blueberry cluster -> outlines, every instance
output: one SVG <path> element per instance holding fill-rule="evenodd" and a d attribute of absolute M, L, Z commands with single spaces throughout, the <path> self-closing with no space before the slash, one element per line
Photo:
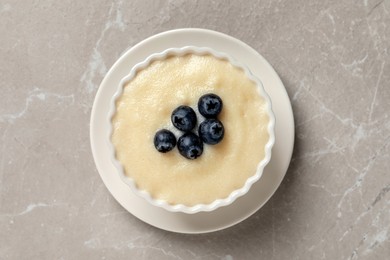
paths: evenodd
<path fill-rule="evenodd" d="M 154 138 L 154 144 L 156 149 L 160 152 L 165 153 L 170 151 L 177 145 L 180 154 L 188 159 L 197 159 L 203 152 L 203 143 L 207 144 L 214 145 L 220 142 L 224 136 L 224 126 L 217 118 L 223 107 L 223 103 L 220 97 L 214 94 L 204 94 L 198 101 L 198 112 L 206 118 L 198 127 L 198 135 L 193 131 L 197 123 L 197 117 L 195 112 L 190 106 L 179 106 L 172 112 L 171 119 L 173 125 L 178 129 L 184 133 L 177 141 L 175 136 L 171 131 L 164 129 L 157 131 Z"/>

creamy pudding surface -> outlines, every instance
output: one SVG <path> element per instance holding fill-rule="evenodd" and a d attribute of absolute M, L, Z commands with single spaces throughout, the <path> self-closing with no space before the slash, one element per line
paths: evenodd
<path fill-rule="evenodd" d="M 232 65 L 227 61 L 207 55 L 188 54 L 184 56 L 171 56 L 164 60 L 152 62 L 148 67 L 142 70 L 125 86 L 122 94 L 116 101 L 116 112 L 112 119 L 113 131 L 111 139 L 116 151 L 116 158 L 122 165 L 126 175 L 133 178 L 139 190 L 147 190 L 154 199 L 164 200 L 170 204 L 183 204 L 187 206 L 212 203 L 214 200 L 228 197 L 232 191 L 242 188 L 248 178 L 255 174 L 258 165 L 265 155 L 265 146 L 269 140 L 268 127 L 269 119 L 265 100 L 259 93 L 256 84 L 245 75 L 244 71 Z M 197 110 L 198 99 L 206 93 L 214 93 L 223 99 L 223 109 L 218 118 L 225 126 L 225 136 L 219 144 L 213 145 L 204 144 L 203 154 L 195 160 L 189 160 L 179 154 L 177 147 L 167 153 L 161 153 L 156 150 L 153 143 L 154 136 L 157 131 L 164 128 L 172 131 L 178 139 L 182 133 L 173 127 L 171 120 L 171 112 L 180 105 L 191 106 L 198 113 L 198 124 L 204 120 Z"/>

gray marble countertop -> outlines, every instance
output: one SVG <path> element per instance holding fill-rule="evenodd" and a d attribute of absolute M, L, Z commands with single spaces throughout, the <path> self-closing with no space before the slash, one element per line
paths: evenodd
<path fill-rule="evenodd" d="M 384 259 L 390 256 L 390 0 L 328 1 L 182 1 L 0 1 L 0 70 L 1 80 L 0 125 L 0 259 L 300 259 Z M 214 233 L 199 235 L 176 234 L 154 228 L 133 217 L 118 204 L 105 187 L 94 165 L 89 142 L 89 121 L 92 104 L 99 85 L 106 72 L 125 49 L 154 34 L 171 29 L 184 27 L 208 28 L 229 34 L 251 45 L 273 65 L 284 83 L 292 102 L 296 125 L 296 142 L 292 161 L 283 183 L 268 203 L 252 217 L 234 227 Z"/>

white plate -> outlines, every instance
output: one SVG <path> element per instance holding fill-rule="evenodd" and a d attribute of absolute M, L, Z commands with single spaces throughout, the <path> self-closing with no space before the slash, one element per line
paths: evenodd
<path fill-rule="evenodd" d="M 146 223 L 165 230 L 182 233 L 205 233 L 220 230 L 234 225 L 249 217 L 264 205 L 274 193 L 280 184 L 290 163 L 294 142 L 294 123 L 292 110 L 289 98 L 283 84 L 275 71 L 267 61 L 253 49 L 244 43 L 230 36 L 218 32 L 201 29 L 179 29 L 158 34 L 143 41 L 128 50 L 116 61 L 103 80 L 96 95 L 91 114 L 90 133 L 92 151 L 96 166 L 105 185 L 117 201 L 132 214 Z M 246 195 L 237 199 L 234 203 L 211 212 L 203 212 L 194 214 L 176 213 L 151 205 L 144 199 L 133 193 L 129 186 L 122 181 L 110 159 L 110 151 L 105 140 L 109 130 L 105 122 L 110 106 L 110 101 L 122 79 L 128 74 L 133 66 L 152 54 L 171 48 L 179 48 L 189 45 L 203 47 L 209 47 L 217 51 L 227 53 L 247 66 L 262 82 L 271 99 L 276 120 L 275 127 L 275 144 L 272 151 L 272 157 L 260 180 L 254 184 Z"/>

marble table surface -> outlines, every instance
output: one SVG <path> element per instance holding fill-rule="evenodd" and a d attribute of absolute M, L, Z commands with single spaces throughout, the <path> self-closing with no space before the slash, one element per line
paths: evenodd
<path fill-rule="evenodd" d="M 1 0 L 0 5 L 0 73 L 1 77 L 0 132 L 0 259 L 300 259 L 390 259 L 390 7 L 390 0 L 326 1 L 271 1 L 142 1 L 19 1 Z M 265 206 L 246 221 L 223 231 L 200 235 L 183 235 L 160 230 L 138 220 L 122 208 L 106 189 L 97 171 L 91 154 L 89 138 L 89 120 L 93 101 L 102 78 L 123 51 L 151 35 L 171 29 L 184 27 L 200 27 L 227 33 L 251 45 L 273 65 L 284 83 L 292 103 L 295 117 L 296 131 L 294 154 L 285 178 L 277 192 Z"/>

